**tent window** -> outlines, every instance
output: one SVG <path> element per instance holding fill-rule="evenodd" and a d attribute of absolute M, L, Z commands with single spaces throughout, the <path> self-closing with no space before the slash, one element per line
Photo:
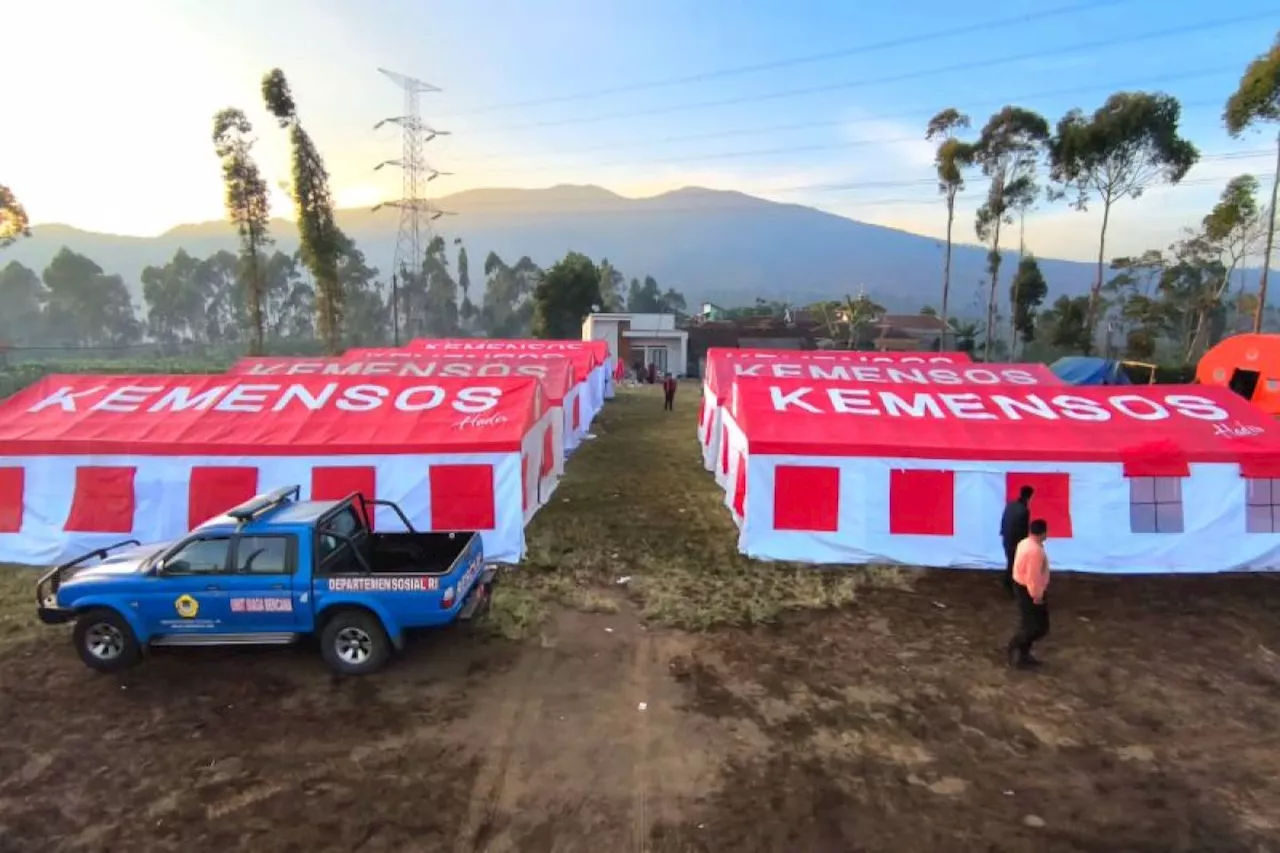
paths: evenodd
<path fill-rule="evenodd" d="M 1229 382 L 1229 389 L 1247 400 L 1252 400 L 1260 378 L 1259 372 L 1253 370 L 1235 369 Z"/>
<path fill-rule="evenodd" d="M 1175 477 L 1129 477 L 1131 531 L 1135 533 L 1181 533 L 1184 529 L 1181 478 Z"/>
<path fill-rule="evenodd" d="M 1247 533 L 1273 533 L 1280 532 L 1280 479 L 1272 478 L 1247 479 Z"/>

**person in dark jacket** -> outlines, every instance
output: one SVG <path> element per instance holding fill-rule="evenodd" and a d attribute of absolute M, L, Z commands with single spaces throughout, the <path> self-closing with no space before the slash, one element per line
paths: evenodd
<path fill-rule="evenodd" d="M 1013 570 L 1015 554 L 1019 543 L 1028 536 L 1031 518 L 1029 505 L 1035 489 L 1028 485 L 1023 485 L 1020 490 L 1018 498 L 1008 504 L 1003 513 L 1000 526 L 1000 533 L 1006 560 L 1006 565 L 1003 581 L 1003 586 L 1010 597 L 1014 597 L 1014 587 Z"/>
<path fill-rule="evenodd" d="M 671 373 L 667 373 L 663 381 L 664 405 L 664 410 L 673 410 L 673 403 L 677 388 L 677 382 Z"/>

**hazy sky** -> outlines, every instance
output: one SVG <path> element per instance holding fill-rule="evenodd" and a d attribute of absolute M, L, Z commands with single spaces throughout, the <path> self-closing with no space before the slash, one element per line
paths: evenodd
<path fill-rule="evenodd" d="M 400 91 L 375 71 L 380 66 L 427 80 L 444 91 L 423 96 L 424 119 L 454 134 L 429 144 L 431 164 L 455 174 L 430 185 L 441 194 L 479 186 L 533 187 L 594 183 L 634 197 L 690 185 L 739 190 L 936 236 L 945 225 L 921 128 L 937 109 L 956 105 L 980 123 L 1006 101 L 1037 109 L 1054 121 L 1072 106 L 1092 110 L 1117 88 L 1162 89 L 1183 99 L 1185 130 L 1206 156 L 1182 187 L 1158 190 L 1116 209 L 1111 230 L 1114 254 L 1167 243 L 1211 206 L 1227 177 L 1247 171 L 1269 178 L 1274 166 L 1273 138 L 1256 134 L 1232 141 L 1221 127 L 1221 108 L 1248 61 L 1267 48 L 1280 25 L 1280 1 L 1246 0 L 1207 4 L 1196 0 L 998 0 L 975 7 L 937 0 L 858 2 L 852 0 L 149 0 L 12 0 L 3 11 L 6 88 L 0 114 L 0 181 L 12 186 L 36 223 L 58 222 L 120 234 L 155 235 L 178 223 L 222 218 L 220 177 L 210 138 L 212 113 L 225 105 L 245 108 L 259 133 L 258 156 L 273 185 L 288 175 L 284 137 L 262 110 L 258 80 L 272 66 L 287 72 L 305 125 L 325 155 L 339 204 L 356 207 L 399 195 L 399 175 L 372 166 L 399 153 L 398 131 L 372 125 L 401 111 Z M 1028 220 L 1027 244 L 1041 255 L 1086 258 L 1096 251 L 1097 215 L 1060 208 L 1041 211 Z M 973 181 L 957 222 L 957 239 L 970 240 L 981 179 Z"/>

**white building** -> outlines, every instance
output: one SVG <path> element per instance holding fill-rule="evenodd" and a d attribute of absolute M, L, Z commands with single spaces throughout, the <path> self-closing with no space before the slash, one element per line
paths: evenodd
<path fill-rule="evenodd" d="M 674 314 L 595 313 L 587 317 L 583 325 L 582 340 L 606 341 L 612 354 L 625 369 L 631 369 L 638 361 L 646 365 L 653 364 L 659 374 L 669 372 L 676 376 L 686 375 L 688 348 L 688 332 L 676 328 Z"/>

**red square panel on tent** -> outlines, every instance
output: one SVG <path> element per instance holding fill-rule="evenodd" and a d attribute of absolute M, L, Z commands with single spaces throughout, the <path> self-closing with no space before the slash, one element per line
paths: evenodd
<path fill-rule="evenodd" d="M 81 466 L 76 468 L 75 487 L 70 514 L 64 526 L 65 531 L 104 533 L 130 533 L 134 527 L 135 496 L 134 483 L 136 467 Z"/>
<path fill-rule="evenodd" d="M 0 467 L 0 533 L 20 533 L 23 517 L 25 472 L 22 467 Z"/>
<path fill-rule="evenodd" d="M 739 454 L 733 497 L 733 509 L 739 517 L 745 517 L 745 500 L 747 488 L 746 460 L 744 454 Z"/>
<path fill-rule="evenodd" d="M 890 533 L 897 535 L 931 535 L 954 536 L 955 486 L 953 471 L 894 469 L 890 476 Z"/>
<path fill-rule="evenodd" d="M 192 528 L 255 496 L 258 488 L 258 469 L 253 467 L 220 467 L 198 466 L 192 468 L 189 489 L 188 526 Z"/>
<path fill-rule="evenodd" d="M 1043 519 L 1047 522 L 1050 538 L 1069 538 L 1073 535 L 1070 508 L 1070 475 L 1065 473 L 1025 473 L 1011 472 L 1006 475 L 1006 501 L 1017 499 L 1022 486 L 1027 485 L 1034 489 L 1030 514 L 1032 519 Z"/>
<path fill-rule="evenodd" d="M 545 477 L 552 473 L 555 467 L 554 446 L 554 439 L 553 430 L 548 426 L 544 431 L 544 435 L 542 445 L 542 456 L 539 474 L 541 477 Z"/>
<path fill-rule="evenodd" d="M 835 467 L 778 465 L 775 470 L 774 511 L 774 529 L 779 530 L 822 532 L 834 532 L 838 530 L 839 507 L 839 469 Z"/>
<path fill-rule="evenodd" d="M 432 520 L 432 531 L 451 531 L 492 530 L 496 528 L 494 473 L 493 466 L 489 464 L 430 465 L 429 480 Z"/>
<path fill-rule="evenodd" d="M 320 466 L 312 469 L 311 496 L 313 500 L 341 500 L 356 491 L 368 499 L 376 499 L 376 468 L 372 466 Z M 374 519 L 370 518 L 365 521 L 371 524 Z"/>

